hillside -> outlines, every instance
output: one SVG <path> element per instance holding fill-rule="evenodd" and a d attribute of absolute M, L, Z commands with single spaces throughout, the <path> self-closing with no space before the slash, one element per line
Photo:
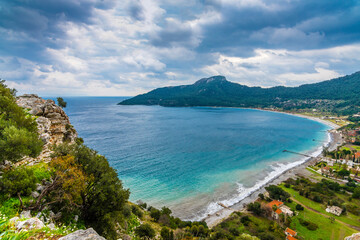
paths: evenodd
<path fill-rule="evenodd" d="M 360 71 L 354 74 L 318 83 L 302 85 L 298 87 L 284 87 L 280 86 L 271 88 L 251 87 L 227 81 L 225 77 L 221 76 L 216 76 L 201 79 L 191 85 L 184 85 L 180 86 L 159 88 L 144 94 L 123 101 L 118 104 L 123 105 L 155 105 L 181 107 L 190 106 L 247 107 L 265 108 L 268 107 L 286 109 L 319 108 L 319 110 L 341 114 L 351 114 L 359 112 L 360 98 Z"/>

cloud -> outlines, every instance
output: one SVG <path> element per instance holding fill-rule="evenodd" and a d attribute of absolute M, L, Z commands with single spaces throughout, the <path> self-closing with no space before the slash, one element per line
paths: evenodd
<path fill-rule="evenodd" d="M 200 69 L 204 74 L 211 75 L 224 75 L 233 81 L 251 86 L 261 86 L 266 87 L 282 85 L 289 86 L 296 86 L 307 83 L 313 83 L 338 77 L 344 74 L 344 70 L 351 72 L 358 71 L 356 64 L 360 64 L 360 45 L 356 44 L 318 50 L 308 50 L 296 51 L 282 50 L 260 49 L 255 50 L 254 56 L 248 57 L 234 57 L 218 54 L 218 63 L 206 66 Z M 346 66 L 352 66 L 348 70 Z"/>
<path fill-rule="evenodd" d="M 157 87 L 185 84 L 189 84 L 207 75 L 224 74 L 231 80 L 250 85 L 271 86 L 285 84 L 290 86 L 319 81 L 337 76 L 351 73 L 359 70 L 360 6 L 357 0 L 340 1 L 312 0 L 295 1 L 281 0 L 268 1 L 262 0 L 247 1 L 243 0 L 214 0 L 192 1 L 158 0 L 126 0 L 122 1 L 102 0 L 35 0 L 31 1 L 11 0 L 0 1 L 0 77 L 6 79 L 22 93 L 33 92 L 45 95 L 53 94 L 74 95 L 132 95 L 145 92 Z"/>

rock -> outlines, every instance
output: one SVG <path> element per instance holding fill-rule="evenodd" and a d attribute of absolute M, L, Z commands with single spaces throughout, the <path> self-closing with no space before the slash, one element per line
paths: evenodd
<path fill-rule="evenodd" d="M 131 240 L 131 237 L 129 235 L 123 234 L 122 236 L 121 234 L 121 239 L 124 240 Z"/>
<path fill-rule="evenodd" d="M 20 218 L 31 218 L 31 211 L 29 210 L 27 211 L 22 211 L 20 214 Z"/>
<path fill-rule="evenodd" d="M 37 188 L 36 186 L 36 191 L 41 192 L 42 192 L 44 188 L 45 187 L 38 183 L 36 184 Z"/>
<path fill-rule="evenodd" d="M 37 116 L 36 120 L 38 128 L 39 135 L 41 139 L 44 143 L 44 147 L 42 153 L 35 159 L 29 158 L 23 159 L 29 162 L 37 162 L 43 160 L 48 161 L 52 160 L 50 156 L 52 152 L 51 146 L 54 144 L 62 144 L 65 140 L 71 142 L 69 143 L 74 143 L 77 137 L 77 133 L 70 123 L 69 118 L 61 107 L 57 106 L 53 100 L 45 100 L 41 98 L 34 94 L 26 94 L 21 96 L 17 97 L 17 104 L 21 107 L 25 109 L 31 114 Z"/>
<path fill-rule="evenodd" d="M 350 236 L 344 238 L 346 239 L 343 240 L 360 240 L 360 231 L 359 233 L 355 233 Z"/>
<path fill-rule="evenodd" d="M 32 229 L 40 229 L 44 227 L 45 227 L 44 223 L 39 219 L 35 217 L 33 218 L 31 218 L 24 221 L 18 221 L 15 226 L 18 231 L 19 231 L 23 229 L 31 230 Z"/>
<path fill-rule="evenodd" d="M 78 230 L 70 234 L 60 238 L 57 240 L 105 240 L 105 238 L 104 238 L 97 234 L 97 233 L 94 229 L 90 228 L 89 229 L 83 230 Z"/>
<path fill-rule="evenodd" d="M 54 223 L 51 223 L 46 226 L 48 227 L 52 230 L 54 230 L 56 227 Z"/>
<path fill-rule="evenodd" d="M 21 218 L 18 217 L 14 217 L 10 219 L 9 222 L 13 224 L 16 222 Z"/>
<path fill-rule="evenodd" d="M 36 191 L 35 191 L 31 193 L 31 197 L 36 198 L 38 198 L 40 194 Z"/>

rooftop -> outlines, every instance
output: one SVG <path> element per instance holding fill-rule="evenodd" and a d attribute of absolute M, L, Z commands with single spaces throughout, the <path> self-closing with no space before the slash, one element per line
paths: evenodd
<path fill-rule="evenodd" d="M 272 201 L 266 205 L 272 208 L 275 204 L 276 207 L 280 207 L 278 206 L 283 205 L 283 202 L 276 200 L 274 200 Z"/>
<path fill-rule="evenodd" d="M 286 228 L 285 232 L 290 234 L 292 236 L 296 236 L 297 232 L 289 228 Z"/>

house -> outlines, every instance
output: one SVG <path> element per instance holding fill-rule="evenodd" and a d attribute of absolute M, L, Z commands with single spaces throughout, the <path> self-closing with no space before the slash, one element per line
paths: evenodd
<path fill-rule="evenodd" d="M 298 240 L 296 238 L 289 235 L 287 237 L 286 235 L 286 240 Z"/>
<path fill-rule="evenodd" d="M 291 211 L 291 210 L 288 206 L 284 205 L 282 206 L 279 207 L 279 208 L 282 212 L 283 213 L 287 216 L 288 216 L 292 217 L 293 215 L 293 211 Z"/>
<path fill-rule="evenodd" d="M 321 173 L 327 175 L 331 174 L 330 173 L 330 167 L 326 166 L 321 168 Z"/>
<path fill-rule="evenodd" d="M 283 202 L 276 200 L 274 200 L 267 204 L 267 207 L 271 209 L 272 213 L 271 217 L 277 220 L 279 219 L 280 214 L 284 214 L 286 216 L 293 216 L 293 213 L 289 207 L 285 206 Z M 274 212 L 273 206 L 276 206 L 276 210 Z"/>
<path fill-rule="evenodd" d="M 285 232 L 286 236 L 286 240 L 298 240 L 294 237 L 297 235 L 297 232 L 289 228 L 286 228 Z"/>
<path fill-rule="evenodd" d="M 342 209 L 342 208 L 335 206 L 327 206 L 326 211 L 327 212 L 331 213 L 337 216 L 340 216 L 343 210 Z"/>
<path fill-rule="evenodd" d="M 283 206 L 283 202 L 276 200 L 274 200 L 272 201 L 266 205 L 267 207 L 271 209 L 272 213 L 271 214 L 272 218 L 277 219 L 275 220 L 279 219 L 279 217 L 282 212 L 279 208 L 279 207 Z M 276 210 L 274 211 L 273 207 L 276 206 Z"/>
<path fill-rule="evenodd" d="M 289 228 L 286 228 L 285 233 L 288 237 L 289 235 L 295 237 L 297 234 L 297 232 Z"/>

